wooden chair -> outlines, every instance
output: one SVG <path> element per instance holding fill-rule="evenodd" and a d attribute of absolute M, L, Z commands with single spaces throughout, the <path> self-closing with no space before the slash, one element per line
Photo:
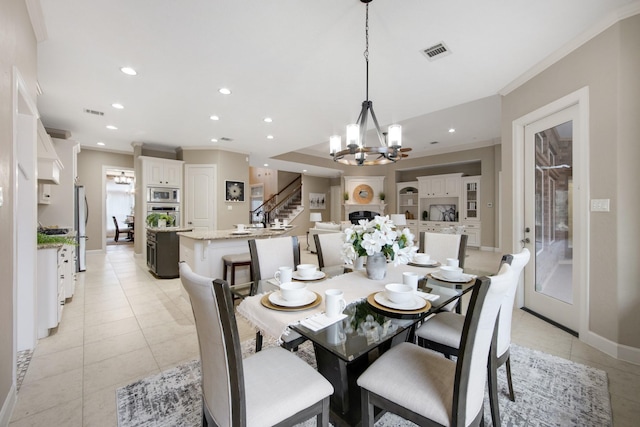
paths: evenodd
<path fill-rule="evenodd" d="M 133 229 L 129 228 L 121 229 L 119 227 L 118 222 L 115 216 L 112 216 L 115 227 L 115 232 L 114 241 L 117 242 L 119 241 L 119 235 L 121 234 L 125 234 L 129 236 L 133 233 Z"/>
<path fill-rule="evenodd" d="M 295 270 L 300 261 L 300 249 L 297 237 L 292 236 L 264 239 L 252 239 L 248 241 L 249 251 L 251 258 L 251 269 L 253 276 L 253 282 L 250 294 L 255 295 L 257 289 L 257 285 L 260 280 L 273 278 L 279 267 L 284 266 L 288 266 Z M 297 333 L 293 332 L 283 338 L 285 347 L 294 348 L 306 340 Z M 258 331 L 256 334 L 256 351 L 260 351 L 262 346 L 262 334 Z"/>
<path fill-rule="evenodd" d="M 320 270 L 326 266 L 335 266 L 344 264 L 344 260 L 342 258 L 342 249 L 345 242 L 345 234 L 342 232 L 338 233 L 313 234 L 313 236 Z"/>
<path fill-rule="evenodd" d="M 300 358 L 281 348 L 272 348 L 242 359 L 240 343 L 234 311 L 233 299 L 228 284 L 222 280 L 214 280 L 195 274 L 185 262 L 181 262 L 179 267 L 181 281 L 190 298 L 197 332 L 201 362 L 201 382 L 203 415 L 202 420 L 203 426 L 238 426 L 267 425 L 292 426 L 315 416 L 319 426 L 328 426 L 330 395 L 334 393 L 332 385 L 321 375 Z"/>
<path fill-rule="evenodd" d="M 514 302 L 520 275 L 530 258 L 530 252 L 525 247 L 520 253 L 511 255 L 504 255 L 500 265 L 506 263 L 511 265 L 513 278 L 501 304 L 500 312 L 497 327 L 497 342 L 489 357 L 488 370 L 491 412 L 494 425 L 499 425 L 499 411 L 497 393 L 497 369 L 505 363 L 510 400 L 515 401 L 511 374 L 510 359 L 511 327 Z M 416 331 L 418 345 L 443 353 L 447 357 L 458 356 L 462 333 L 465 320 L 465 316 L 459 314 L 447 312 L 440 312 L 421 325 Z"/>
<path fill-rule="evenodd" d="M 362 426 L 374 426 L 374 406 L 392 412 L 421 426 L 471 426 L 484 425 L 483 412 L 484 391 L 487 378 L 487 360 L 492 344 L 496 342 L 495 326 L 502 301 L 512 280 L 511 266 L 504 264 L 498 275 L 489 278 L 485 277 L 476 280 L 462 334 L 458 360 L 454 362 L 420 346 L 406 342 L 393 347 L 381 356 L 356 380 L 362 391 Z"/>

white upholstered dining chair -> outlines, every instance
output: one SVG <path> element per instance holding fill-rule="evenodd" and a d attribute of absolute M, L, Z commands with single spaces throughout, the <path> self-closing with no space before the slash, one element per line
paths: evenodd
<path fill-rule="evenodd" d="M 265 279 L 273 278 L 279 267 L 288 266 L 295 270 L 300 261 L 300 249 L 298 240 L 296 236 L 286 236 L 263 239 L 252 239 L 248 241 L 253 279 L 251 291 L 250 295 L 255 295 L 259 281 Z M 284 343 L 289 348 L 294 348 L 305 340 L 296 332 L 291 332 L 287 337 L 283 336 Z M 260 351 L 262 347 L 262 334 L 258 330 L 256 333 L 256 351 Z"/>
<path fill-rule="evenodd" d="M 472 292 L 470 304 L 465 320 L 458 359 L 454 362 L 420 346 L 406 342 L 393 347 L 377 359 L 356 381 L 362 390 L 362 426 L 372 426 L 374 421 L 374 408 L 378 407 L 398 415 L 422 426 L 475 426 L 484 424 L 483 415 L 484 390 L 487 378 L 487 360 L 494 335 L 495 326 L 501 303 L 512 279 L 511 266 L 504 264 L 497 276 L 478 278 Z"/>
<path fill-rule="evenodd" d="M 345 241 L 345 236 L 344 232 L 335 233 L 315 234 L 313 236 L 320 270 L 326 266 L 332 266 L 343 265 L 344 261 L 342 257 L 342 251 Z"/>
<path fill-rule="evenodd" d="M 429 254 L 432 259 L 434 259 L 444 265 L 446 265 L 447 258 L 454 258 L 459 260 L 459 267 L 464 268 L 464 264 L 466 255 L 466 249 L 468 236 L 464 234 L 453 234 L 425 232 L 420 232 L 419 241 L 419 251 L 423 253 Z"/>
<path fill-rule="evenodd" d="M 510 354 L 511 333 L 513 306 L 520 276 L 530 257 L 530 251 L 525 247 L 520 253 L 503 256 L 501 264 L 507 263 L 511 265 L 512 279 L 502 301 L 497 327 L 497 333 L 495 351 L 492 350 L 488 365 L 490 400 L 491 412 L 494 426 L 499 418 L 499 411 L 497 393 L 497 369 L 505 363 L 510 400 L 515 401 L 511 375 Z M 458 355 L 465 320 L 465 316 L 456 313 L 446 312 L 440 312 L 421 325 L 416 331 L 418 345 L 440 352 L 449 357 Z"/>
<path fill-rule="evenodd" d="M 237 427 L 250 426 L 291 426 L 316 416 L 318 425 L 327 426 L 329 415 L 329 399 L 333 391 L 332 385 L 321 375 L 300 358 L 290 352 L 279 347 L 271 348 L 242 359 L 240 344 L 230 288 L 226 281 L 208 278 L 195 274 L 185 262 L 180 262 L 180 275 L 183 285 L 190 297 L 198 338 L 201 362 L 201 371 L 203 426 Z"/>

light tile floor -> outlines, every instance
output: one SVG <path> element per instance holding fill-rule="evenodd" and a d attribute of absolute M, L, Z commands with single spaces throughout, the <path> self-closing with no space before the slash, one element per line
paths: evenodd
<path fill-rule="evenodd" d="M 39 341 L 20 390 L 10 426 L 116 426 L 115 389 L 136 380 L 198 357 L 197 338 L 190 306 L 181 295 L 179 279 L 157 280 L 148 272 L 143 257 L 134 257 L 131 246 L 109 246 L 106 253 L 88 253 L 87 258 L 87 271 L 79 276 L 73 300 L 65 306 L 62 322 L 55 333 Z M 584 344 L 570 335 L 520 310 L 514 310 L 513 342 L 608 371 L 615 426 L 636 426 L 640 417 L 640 366 L 618 361 Z M 470 250 L 467 267 L 491 271 L 497 267 L 500 256 L 493 253 Z M 242 339 L 253 337 L 255 332 L 241 319 L 239 325 Z M 302 250 L 302 262 L 317 262 L 315 255 Z"/>

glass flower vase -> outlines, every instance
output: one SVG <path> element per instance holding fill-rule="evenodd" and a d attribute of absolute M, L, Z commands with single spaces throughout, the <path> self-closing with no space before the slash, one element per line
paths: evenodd
<path fill-rule="evenodd" d="M 387 269 L 387 262 L 385 255 L 380 252 L 367 257 L 366 269 L 367 277 L 373 280 L 381 280 L 386 277 Z"/>

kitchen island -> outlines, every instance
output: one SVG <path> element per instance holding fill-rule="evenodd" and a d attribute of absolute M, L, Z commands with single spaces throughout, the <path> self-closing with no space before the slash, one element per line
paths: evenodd
<path fill-rule="evenodd" d="M 222 256 L 227 255 L 245 253 L 249 252 L 248 240 L 253 239 L 260 239 L 290 235 L 295 227 L 285 228 L 248 228 L 241 232 L 234 230 L 198 231 L 177 233 L 180 237 L 180 260 L 186 262 L 196 274 L 212 278 L 223 278 L 223 265 Z M 250 281 L 248 271 L 237 271 L 236 283 L 245 283 Z"/>
<path fill-rule="evenodd" d="M 188 232 L 193 229 L 190 227 L 156 227 L 148 226 L 146 230 L 147 254 L 146 260 L 148 268 L 156 277 L 164 279 L 175 278 L 179 277 L 178 267 L 179 261 L 179 239 L 177 235 L 178 232 Z"/>

